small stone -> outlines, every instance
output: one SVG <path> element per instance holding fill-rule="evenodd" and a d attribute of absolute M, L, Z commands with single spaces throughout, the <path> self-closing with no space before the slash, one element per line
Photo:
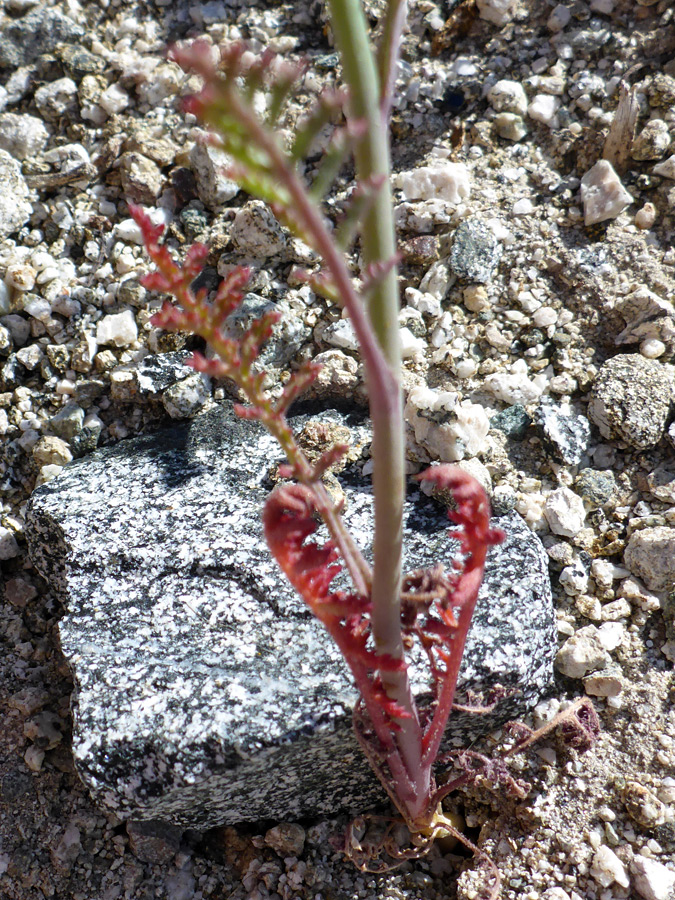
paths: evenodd
<path fill-rule="evenodd" d="M 407 172 L 400 173 L 395 179 L 395 185 L 403 192 L 405 200 L 426 200 L 439 199 L 455 205 L 468 198 L 470 193 L 470 184 L 468 168 L 462 163 L 440 162 L 430 166 L 423 166 Z"/>
<path fill-rule="evenodd" d="M 415 336 L 408 327 L 399 328 L 399 336 L 401 355 L 403 359 L 407 359 L 425 350 L 427 346 L 426 342 L 423 338 Z"/>
<path fill-rule="evenodd" d="M 475 456 L 483 450 L 489 429 L 489 421 L 483 407 L 469 402 L 459 403 L 457 393 L 448 391 L 438 391 L 419 385 L 409 392 L 404 412 L 405 421 L 413 428 L 416 442 L 435 458 L 445 462 L 455 461 Z"/>
<path fill-rule="evenodd" d="M 598 509 L 611 501 L 616 495 L 618 488 L 614 473 L 610 470 L 597 470 L 590 468 L 582 469 L 575 483 L 575 490 L 582 498 L 590 509 Z"/>
<path fill-rule="evenodd" d="M 567 25 L 571 18 L 571 12 L 569 6 L 558 4 L 553 10 L 549 16 L 547 22 L 548 29 L 553 33 L 557 33 L 563 30 Z"/>
<path fill-rule="evenodd" d="M 650 230 L 656 222 L 657 212 L 656 206 L 650 202 L 646 202 L 635 215 L 635 226 L 642 230 Z"/>
<path fill-rule="evenodd" d="M 322 366 L 316 379 L 308 388 L 307 396 L 313 398 L 320 398 L 343 397 L 347 395 L 352 395 L 358 384 L 358 361 L 337 348 L 317 354 L 314 358 L 313 362 Z"/>
<path fill-rule="evenodd" d="M 82 430 L 84 420 L 85 412 L 82 408 L 75 403 L 70 402 L 49 419 L 49 425 L 54 434 L 67 442 Z"/>
<path fill-rule="evenodd" d="M 670 367 L 636 354 L 622 354 L 606 361 L 599 370 L 592 388 L 587 411 L 588 417 L 599 429 L 604 438 L 621 441 L 635 449 L 644 449 L 655 446 L 663 436 L 670 415 L 673 392 L 673 375 Z"/>
<path fill-rule="evenodd" d="M 16 20 L 9 20 L 0 30 L 0 67 L 14 69 L 28 65 L 36 60 L 40 55 L 54 50 L 60 43 L 80 41 L 84 35 L 84 30 L 71 19 L 57 11 L 39 4 L 39 8 Z"/>
<path fill-rule="evenodd" d="M 35 488 L 47 483 L 57 477 L 63 469 L 62 466 L 50 464 L 52 465 L 46 465 L 41 467 L 35 482 Z"/>
<path fill-rule="evenodd" d="M 558 127 L 559 123 L 557 113 L 561 103 L 560 99 L 553 95 L 541 93 L 534 96 L 527 109 L 527 113 L 530 118 L 553 129 Z"/>
<path fill-rule="evenodd" d="M 358 351 L 358 342 L 350 319 L 341 319 L 336 322 L 329 324 L 323 331 L 322 336 L 322 340 L 333 346 L 352 351 Z"/>
<path fill-rule="evenodd" d="M 576 596 L 585 593 L 588 587 L 589 579 L 588 569 L 578 557 L 572 564 L 564 567 L 559 577 L 559 581 L 568 596 Z"/>
<path fill-rule="evenodd" d="M 17 351 L 16 357 L 23 366 L 29 371 L 35 370 L 44 357 L 44 353 L 38 344 L 32 344 Z"/>
<path fill-rule="evenodd" d="M 641 355 L 648 359 L 657 359 L 665 354 L 667 347 L 663 342 L 655 338 L 649 338 L 641 342 L 639 349 Z"/>
<path fill-rule="evenodd" d="M 76 83 L 70 77 L 64 77 L 39 87 L 34 94 L 36 106 L 45 119 L 55 121 L 67 114 L 75 112 L 78 90 Z"/>
<path fill-rule="evenodd" d="M 132 310 L 126 310 L 120 313 L 107 315 L 97 323 L 96 339 L 97 345 L 105 345 L 110 344 L 120 347 L 128 346 L 138 339 L 138 331 Z"/>
<path fill-rule="evenodd" d="M 155 162 L 140 153 L 128 152 L 119 157 L 118 164 L 122 188 L 125 197 L 129 200 L 140 204 L 153 205 L 164 187 L 165 179 L 160 169 Z"/>
<path fill-rule="evenodd" d="M 519 404 L 514 404 L 507 409 L 495 414 L 490 420 L 490 427 L 495 428 L 501 431 L 510 439 L 516 441 L 520 441 L 524 440 L 528 433 L 532 420 L 525 410 L 525 407 Z"/>
<path fill-rule="evenodd" d="M 202 373 L 194 372 L 186 378 L 169 387 L 162 395 L 162 403 L 168 414 L 174 419 L 181 419 L 190 418 L 200 411 L 210 397 L 210 379 Z"/>
<path fill-rule="evenodd" d="M 651 119 L 635 139 L 631 148 L 631 154 L 632 158 L 639 161 L 656 160 L 661 159 L 667 152 L 671 144 L 671 139 L 668 125 L 663 119 Z"/>
<path fill-rule="evenodd" d="M 282 823 L 268 830 L 264 838 L 265 844 L 277 852 L 282 858 L 291 857 L 299 857 L 304 849 L 305 839 L 305 830 L 301 825 L 290 823 Z"/>
<path fill-rule="evenodd" d="M 38 592 L 34 585 L 19 576 L 6 581 L 4 593 L 5 598 L 9 603 L 17 608 L 21 609 L 25 608 L 27 603 L 36 597 Z"/>
<path fill-rule="evenodd" d="M 601 845 L 597 850 L 595 854 L 591 865 L 590 872 L 595 881 L 603 887 L 607 887 L 615 882 L 623 888 L 628 888 L 630 883 L 627 871 L 624 865 L 611 848 L 605 845 Z"/>
<path fill-rule="evenodd" d="M 28 200 L 29 190 L 21 171 L 19 163 L 5 150 L 0 149 L 0 240 L 5 238 L 18 229 L 27 221 L 32 212 L 32 205 Z"/>
<path fill-rule="evenodd" d="M 584 221 L 586 226 L 615 218 L 629 205 L 633 202 L 633 198 L 624 187 L 613 167 L 607 160 L 600 160 L 581 178 L 581 197 L 584 208 Z"/>
<path fill-rule="evenodd" d="M 513 203 L 512 212 L 515 216 L 531 215 L 535 209 L 534 203 L 528 198 L 523 198 Z"/>
<path fill-rule="evenodd" d="M 598 637 L 598 629 L 591 624 L 580 629 L 563 643 L 556 656 L 556 667 L 561 674 L 571 678 L 582 678 L 590 672 L 603 669 L 609 661 L 608 654 Z"/>
<path fill-rule="evenodd" d="M 254 199 L 237 211 L 231 229 L 231 237 L 237 251 L 243 255 L 249 257 L 267 259 L 278 255 L 286 249 L 286 237 L 281 226 L 269 208 L 260 201 Z"/>
<path fill-rule="evenodd" d="M 491 106 L 497 112 L 506 112 L 515 113 L 521 116 L 526 115 L 528 104 L 528 99 L 525 90 L 520 82 L 505 79 L 497 82 L 490 88 L 487 95 Z"/>
<path fill-rule="evenodd" d="M 606 698 L 618 696 L 623 689 L 623 678 L 620 670 L 608 668 L 599 672 L 588 675 L 583 678 L 583 683 L 585 691 L 588 695 Z"/>
<path fill-rule="evenodd" d="M 629 817 L 641 827 L 650 830 L 662 824 L 666 821 L 667 810 L 665 805 L 650 789 L 636 781 L 627 781 L 621 795 Z"/>
<path fill-rule="evenodd" d="M 528 377 L 525 363 L 525 370 L 520 369 L 510 372 L 499 372 L 486 377 L 484 384 L 486 390 L 497 399 L 509 405 L 519 404 L 525 406 L 540 397 L 542 393 L 542 387 L 534 381 Z"/>
<path fill-rule="evenodd" d="M 497 25 L 503 25 L 512 20 L 516 4 L 516 0 L 477 0 L 477 4 L 480 16 L 482 18 Z"/>
<path fill-rule="evenodd" d="M 141 861 L 155 865 L 169 866 L 179 850 L 183 831 L 177 826 L 153 820 L 138 822 L 128 821 L 126 828 L 131 852 Z"/>
<path fill-rule="evenodd" d="M 464 306 L 469 310 L 477 313 L 485 310 L 489 308 L 490 304 L 489 296 L 487 290 L 481 285 L 471 285 L 464 288 L 462 294 Z"/>
<path fill-rule="evenodd" d="M 575 537 L 583 527 L 585 520 L 585 512 L 582 499 L 567 487 L 561 487 L 548 494 L 545 501 L 544 514 L 552 533 L 568 537 Z"/>
<path fill-rule="evenodd" d="M 20 553 L 20 549 L 16 540 L 14 533 L 4 526 L 0 526 L 0 560 L 7 560 L 17 557 Z"/>
<path fill-rule="evenodd" d="M 54 436 L 47 436 L 40 439 L 34 447 L 32 451 L 33 460 L 40 466 L 53 464 L 63 466 L 72 461 L 72 454 L 68 445 L 65 441 L 58 437 Z"/>
<path fill-rule="evenodd" d="M 630 865 L 630 869 L 633 876 L 633 886 L 643 900 L 672 900 L 675 889 L 675 872 L 657 860 L 648 858 L 641 855 L 635 855 Z"/>
<path fill-rule="evenodd" d="M 556 460 L 571 465 L 578 465 L 588 450 L 591 434 L 590 424 L 585 416 L 574 414 L 571 408 L 567 405 L 555 405 L 549 401 L 542 401 L 536 411 L 534 419 L 540 430 L 547 450 Z"/>
<path fill-rule="evenodd" d="M 45 751 L 34 745 L 30 745 L 26 750 L 24 754 L 24 760 L 27 766 L 32 772 L 40 772 L 45 756 Z"/>
<path fill-rule="evenodd" d="M 670 179 L 675 181 L 675 155 L 671 155 L 671 156 L 654 166 L 652 170 L 653 173 Z"/>
<path fill-rule="evenodd" d="M 34 267 L 27 263 L 12 264 L 8 267 L 5 276 L 5 283 L 9 286 L 21 292 L 31 291 L 35 284 L 37 273 Z"/>
<path fill-rule="evenodd" d="M 118 114 L 128 106 L 130 102 L 129 94 L 118 84 L 114 83 L 101 92 L 96 101 L 98 105 L 109 117 Z"/>
<path fill-rule="evenodd" d="M 624 563 L 631 573 L 642 580 L 647 588 L 652 591 L 671 591 L 675 585 L 675 529 L 668 526 L 654 526 L 635 531 L 630 537 L 624 553 Z"/>
<path fill-rule="evenodd" d="M 467 281 L 486 283 L 492 279 L 503 253 L 503 248 L 492 229 L 484 222 L 477 218 L 471 218 L 461 223 L 454 233 L 452 247 L 449 259 L 451 269 L 458 277 Z"/>
<path fill-rule="evenodd" d="M 231 163 L 230 159 L 222 150 L 207 143 L 197 142 L 190 152 L 189 160 L 195 179 L 199 197 L 206 206 L 211 209 L 216 209 L 235 197 L 239 191 L 238 185 L 226 176 L 225 172 Z"/>
<path fill-rule="evenodd" d="M 60 838 L 52 847 L 50 853 L 52 863 L 57 872 L 62 875 L 69 873 L 76 860 L 82 851 L 81 837 L 79 828 L 72 822 L 65 829 L 64 833 Z"/>
<path fill-rule="evenodd" d="M 38 155 L 44 148 L 49 136 L 48 132 L 41 119 L 26 113 L 22 114 L 8 112 L 0 114 L 0 147 L 16 159 L 21 161 Z"/>
<path fill-rule="evenodd" d="M 675 342 L 675 308 L 672 302 L 662 298 L 644 286 L 640 286 L 627 295 L 617 303 L 616 308 L 626 323 L 626 327 L 615 339 L 616 344 L 636 343 L 651 338 L 668 343 Z"/>
<path fill-rule="evenodd" d="M 521 116 L 510 112 L 498 113 L 494 120 L 494 126 L 499 137 L 516 142 L 522 140 L 527 134 L 529 130 L 525 122 Z"/>

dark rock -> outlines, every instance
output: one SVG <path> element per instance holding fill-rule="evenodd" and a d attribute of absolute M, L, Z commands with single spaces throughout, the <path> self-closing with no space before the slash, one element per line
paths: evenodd
<path fill-rule="evenodd" d="M 159 821 L 151 821 L 137 822 L 129 821 L 126 828 L 131 851 L 137 859 L 154 865 L 168 866 L 171 862 L 180 848 L 182 829 Z"/>
<path fill-rule="evenodd" d="M 568 465 L 578 465 L 588 450 L 591 434 L 590 424 L 585 416 L 574 413 L 569 406 L 563 407 L 554 404 L 546 397 L 538 407 L 535 413 L 535 421 L 538 426 L 543 439 L 544 445 L 553 458 Z"/>
<path fill-rule="evenodd" d="M 462 222 L 455 231 L 449 261 L 453 272 L 460 278 L 467 281 L 486 283 L 490 281 L 497 267 L 503 251 L 502 247 L 491 228 L 479 219 L 474 218 Z"/>
<path fill-rule="evenodd" d="M 521 441 L 525 439 L 532 420 L 522 405 L 515 404 L 496 414 L 490 419 L 490 427 L 500 430 L 509 438 L 515 441 Z"/>
<path fill-rule="evenodd" d="M 593 509 L 601 508 L 611 501 L 617 495 L 618 487 L 614 473 L 610 470 L 597 470 L 590 468 L 585 468 L 580 473 L 575 482 L 575 491 L 580 495 L 587 505 Z"/>
<path fill-rule="evenodd" d="M 68 610 L 60 625 L 61 646 L 72 668 L 76 687 L 73 749 L 77 769 L 97 800 L 121 816 L 160 819 L 199 829 L 229 822 L 333 813 L 344 807 L 356 812 L 382 801 L 382 789 L 370 773 L 352 733 L 350 712 L 356 695 L 346 668 L 335 646 L 281 576 L 264 543 L 260 523 L 261 506 L 270 488 L 268 473 L 281 454 L 272 439 L 255 424 L 238 419 L 226 404 L 187 424 L 99 451 L 67 467 L 60 476 L 33 493 L 25 527 L 34 563 Z M 535 704 L 550 689 L 556 634 L 546 555 L 539 540 L 516 514 L 497 520 L 506 533 L 506 542 L 492 550 L 463 664 L 459 687 L 482 691 L 500 682 L 511 692 L 490 715 L 454 714 L 446 736 L 446 746 L 459 746 Z M 420 567 L 453 556 L 445 511 L 414 488 L 405 515 L 408 566 Z M 369 485 L 356 470 L 346 469 L 340 476 L 347 499 L 346 518 L 358 544 L 369 546 L 371 514 Z M 356 444 L 368 437 L 363 424 L 326 412 L 321 418 L 349 424 Z M 423 689 L 423 670 L 413 661 L 413 682 Z M 296 432 L 307 420 L 306 416 L 295 421 Z"/>
<path fill-rule="evenodd" d="M 601 366 L 593 385 L 588 406 L 588 417 L 599 429 L 604 438 L 620 441 L 635 449 L 642 450 L 656 445 L 664 435 L 673 407 L 673 399 L 675 395 L 675 370 L 672 365 L 662 363 L 658 360 L 648 359 L 639 354 L 623 354 L 609 359 Z"/>
<path fill-rule="evenodd" d="M 52 51 L 62 42 L 74 42 L 85 34 L 83 29 L 66 16 L 52 9 L 40 7 L 17 20 L 8 22 L 0 30 L 0 68 L 16 68 L 32 63 L 42 54 Z"/>

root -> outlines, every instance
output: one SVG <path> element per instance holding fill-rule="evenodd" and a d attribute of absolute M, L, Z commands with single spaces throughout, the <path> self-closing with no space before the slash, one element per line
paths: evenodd
<path fill-rule="evenodd" d="M 501 878 L 498 868 L 488 855 L 472 842 L 457 826 L 461 822 L 459 817 L 446 814 L 439 803 L 428 825 L 414 829 L 399 818 L 371 815 L 358 817 L 351 822 L 346 831 L 344 843 L 344 853 L 361 871 L 375 873 L 391 871 L 409 860 L 421 858 L 428 853 L 435 841 L 441 838 L 452 838 L 467 848 L 487 871 L 486 892 L 480 900 L 495 900 L 499 897 Z"/>

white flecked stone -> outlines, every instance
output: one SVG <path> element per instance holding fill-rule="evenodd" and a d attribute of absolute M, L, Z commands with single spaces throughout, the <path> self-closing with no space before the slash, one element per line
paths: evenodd
<path fill-rule="evenodd" d="M 544 509 L 544 514 L 552 532 L 567 537 L 573 537 L 583 528 L 585 520 L 585 511 L 583 501 L 580 497 L 567 487 L 562 487 L 553 491 L 547 496 Z"/>
<path fill-rule="evenodd" d="M 406 200 L 424 200 L 439 199 L 456 205 L 470 196 L 470 184 L 468 168 L 462 163 L 455 163 L 443 161 L 430 166 L 423 166 L 416 169 L 401 173 L 395 178 L 395 186 L 401 189 Z"/>
<path fill-rule="evenodd" d="M 281 575 L 264 542 L 260 519 L 270 466 L 281 457 L 273 439 L 256 424 L 237 418 L 229 405 L 162 433 L 93 453 L 65 468 L 59 477 L 33 494 L 25 528 L 33 564 L 47 577 L 67 611 L 59 623 L 61 647 L 74 668 L 79 691 L 73 753 L 83 776 L 98 801 L 124 818 L 157 819 L 197 828 L 264 818 L 287 822 L 344 808 L 356 811 L 372 806 L 383 795 L 353 737 L 350 710 L 355 690 L 339 653 L 318 621 L 306 615 L 302 602 Z M 506 542 L 492 548 L 460 675 L 462 685 L 476 687 L 498 681 L 516 688 L 495 713 L 477 717 L 456 712 L 449 723 L 445 747 L 518 717 L 550 691 L 555 630 L 546 554 L 540 542 L 515 513 L 494 522 L 505 529 Z M 446 511 L 417 491 L 411 492 L 404 525 L 409 558 L 417 567 L 454 557 L 457 542 L 448 544 Z M 373 494 L 367 479 L 354 487 L 349 480 L 345 519 L 355 539 L 363 547 L 370 538 Z M 415 690 L 428 687 L 419 652 L 412 666 Z M 370 437 L 364 427 L 349 421 L 355 447 Z M 292 422 L 296 434 L 306 420 Z M 332 414 L 328 423 L 344 421 Z"/>
<path fill-rule="evenodd" d="M 629 866 L 633 877 L 633 885 L 639 896 L 645 900 L 672 900 L 675 889 L 675 872 L 658 860 L 636 855 Z"/>
<path fill-rule="evenodd" d="M 135 341 L 139 335 L 132 310 L 126 310 L 120 313 L 107 315 L 97 323 L 96 340 L 99 345 L 127 346 Z"/>
<path fill-rule="evenodd" d="M 498 112 L 506 111 L 523 115 L 527 112 L 528 100 L 525 90 L 520 82 L 504 79 L 495 83 L 488 91 L 488 99 L 493 109 Z"/>
<path fill-rule="evenodd" d="M 595 881 L 603 887 L 607 887 L 615 882 L 622 887 L 628 888 L 630 883 L 625 866 L 611 848 L 605 845 L 601 845 L 597 850 L 592 861 L 590 872 Z"/>
<path fill-rule="evenodd" d="M 581 178 L 581 196 L 584 208 L 584 223 L 589 225 L 615 218 L 633 201 L 631 194 L 626 190 L 610 162 L 606 160 L 600 160 Z"/>

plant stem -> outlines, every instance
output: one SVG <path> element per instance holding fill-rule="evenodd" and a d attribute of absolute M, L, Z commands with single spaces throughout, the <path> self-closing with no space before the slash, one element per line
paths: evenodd
<path fill-rule="evenodd" d="M 404 465 L 404 428 L 400 379 L 401 358 L 398 320 L 399 302 L 396 267 L 392 267 L 377 285 L 368 302 L 368 315 L 391 372 L 394 388 L 387 397 L 378 396 L 369 380 L 373 442 L 375 514 L 372 633 L 377 652 L 404 659 L 400 622 L 400 603 L 402 556 L 402 523 L 405 492 Z M 366 130 L 355 149 L 357 176 L 361 182 L 381 175 L 383 183 L 361 229 L 364 265 L 390 261 L 396 253 L 390 182 L 389 128 L 388 116 L 383 117 L 383 109 L 388 109 L 389 101 L 382 102 L 379 77 L 360 0 L 329 0 L 331 22 L 342 63 L 344 78 L 349 87 L 350 112 L 353 119 L 366 123 Z M 382 673 L 382 680 L 388 695 L 409 712 L 410 718 L 401 720 L 396 741 L 410 776 L 417 782 L 420 776 L 419 723 L 406 672 Z M 416 785 L 421 792 L 418 796 L 426 796 L 424 786 Z M 388 70 L 394 63 L 390 60 L 383 63 Z"/>

